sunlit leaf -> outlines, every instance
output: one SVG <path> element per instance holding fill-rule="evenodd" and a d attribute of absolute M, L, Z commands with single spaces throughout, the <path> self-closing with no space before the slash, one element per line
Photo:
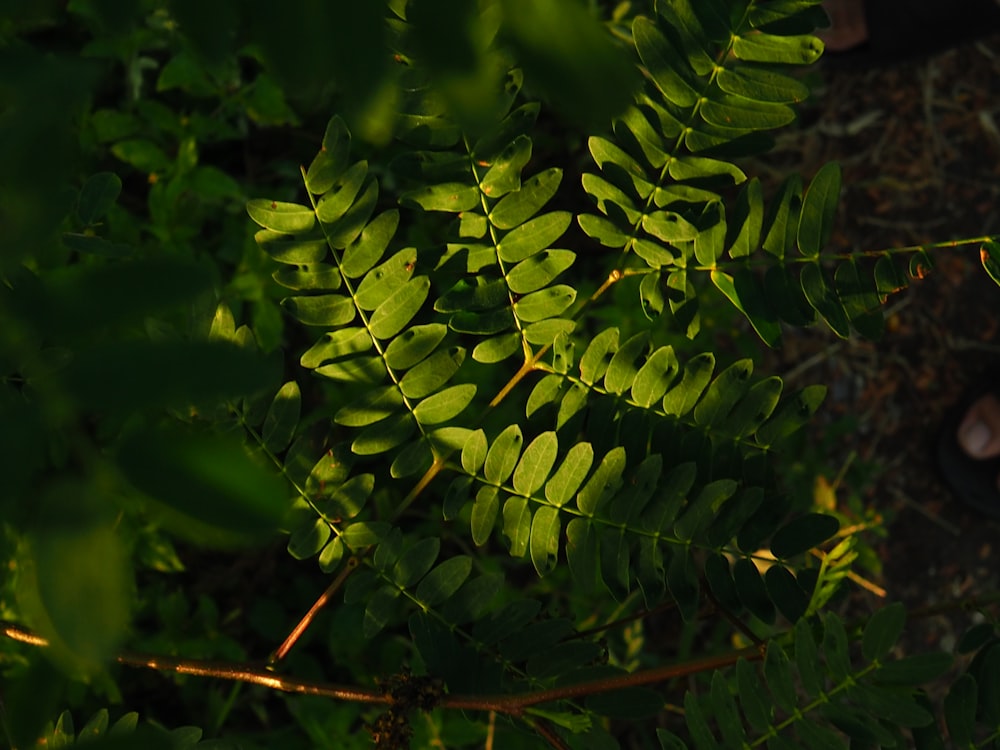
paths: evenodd
<path fill-rule="evenodd" d="M 285 234 L 295 234 L 305 232 L 312 228 L 315 222 L 315 214 L 311 208 L 297 204 L 261 199 L 254 199 L 247 202 L 247 210 L 250 218 L 266 229 Z"/>
<path fill-rule="evenodd" d="M 400 199 L 401 203 L 418 207 L 428 211 L 462 212 L 480 206 L 481 197 L 478 186 L 455 182 L 428 186 L 409 191 L 403 194 Z"/>
<path fill-rule="evenodd" d="M 533 176 L 522 184 L 520 189 L 505 196 L 493 207 L 488 216 L 491 223 L 500 230 L 513 229 L 532 217 L 555 195 L 562 178 L 562 169 L 551 168 Z"/>
<path fill-rule="evenodd" d="M 525 135 L 519 135 L 491 164 L 479 184 L 480 190 L 487 196 L 491 198 L 499 198 L 520 188 L 520 173 L 531 157 L 532 144 L 530 139 Z"/>
<path fill-rule="evenodd" d="M 540 577 L 553 570 L 558 562 L 559 541 L 561 530 L 561 523 L 559 511 L 555 508 L 550 506 L 542 506 L 535 512 L 531 526 L 530 551 L 532 562 Z"/>
<path fill-rule="evenodd" d="M 410 369 L 399 382 L 399 387 L 405 397 L 415 399 L 424 397 L 434 392 L 447 382 L 459 368 L 464 360 L 465 350 L 459 347 L 453 347 L 449 349 L 437 351 Z"/>
<path fill-rule="evenodd" d="M 484 473 L 487 480 L 492 484 L 500 485 L 506 482 L 513 472 L 516 466 L 522 449 L 523 437 L 520 427 L 515 424 L 507 427 L 495 439 L 490 447 L 485 460 Z"/>
<path fill-rule="evenodd" d="M 409 323 L 419 310 L 428 296 L 430 288 L 430 279 L 426 276 L 419 276 L 396 289 L 389 297 L 376 308 L 369 321 L 369 327 L 373 335 L 381 339 L 391 338 Z"/>
<path fill-rule="evenodd" d="M 563 235 L 571 222 L 572 213 L 561 211 L 543 214 L 512 230 L 503 237 L 498 247 L 499 255 L 505 262 L 516 263 L 548 247 Z"/>
<path fill-rule="evenodd" d="M 325 295 L 289 297 L 282 300 L 282 307 L 302 323 L 306 325 L 318 326 L 337 327 L 347 324 L 354 318 L 356 311 L 353 300 L 349 297 L 337 294 Z"/>
<path fill-rule="evenodd" d="M 324 223 L 329 224 L 341 219 L 355 201 L 363 185 L 368 174 L 368 165 L 366 161 L 359 161 L 354 164 L 338 177 L 333 189 L 324 193 L 317 203 L 315 212 L 318 219 Z"/>
<path fill-rule="evenodd" d="M 558 442 L 555 431 L 547 431 L 539 435 L 529 443 L 525 449 L 513 474 L 512 481 L 515 490 L 526 496 L 531 496 L 543 486 L 554 465 L 558 449 Z"/>
<path fill-rule="evenodd" d="M 499 508 L 499 491 L 497 487 L 491 486 L 484 486 L 477 492 L 471 515 L 471 531 L 473 540 L 476 545 L 480 546 L 486 543 L 491 535 L 496 519 Z"/>
<path fill-rule="evenodd" d="M 437 424 L 451 419 L 461 413 L 471 401 L 476 392 L 476 386 L 472 384 L 463 384 L 449 387 L 421 400 L 413 410 L 413 415 L 419 423 L 424 425 Z"/>

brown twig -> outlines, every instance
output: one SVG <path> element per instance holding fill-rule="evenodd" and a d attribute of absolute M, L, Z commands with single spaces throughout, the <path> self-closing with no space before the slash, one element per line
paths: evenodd
<path fill-rule="evenodd" d="M 479 711 L 492 711 L 514 717 L 523 717 L 526 708 L 544 703 L 575 698 L 637 686 L 652 684 L 733 665 L 741 658 L 752 661 L 763 659 L 763 652 L 755 646 L 725 653 L 620 675 L 599 678 L 574 684 L 515 694 L 471 695 L 454 694 L 442 696 L 437 706 L 444 708 Z M 250 683 L 283 692 L 313 695 L 354 702 L 387 705 L 393 702 L 392 696 L 377 689 L 335 684 L 278 675 L 269 669 L 248 664 L 196 659 L 187 659 L 122 650 L 113 660 L 126 666 Z M 8 638 L 37 647 L 46 647 L 50 644 L 46 639 L 21 626 L 5 623 L 0 626 L 0 632 Z"/>
<path fill-rule="evenodd" d="M 313 604 L 292 630 L 282 643 L 268 658 L 268 665 L 273 667 L 285 657 L 297 641 L 311 624 L 320 611 L 341 587 L 348 577 L 360 564 L 360 559 L 358 555 L 354 555 L 348 559 L 344 568 L 325 591 Z"/>

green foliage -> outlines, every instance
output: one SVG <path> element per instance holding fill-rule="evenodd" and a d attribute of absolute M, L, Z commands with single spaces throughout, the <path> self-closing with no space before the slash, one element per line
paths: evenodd
<path fill-rule="evenodd" d="M 730 303 L 767 346 L 779 346 L 783 328 L 823 322 L 839 335 L 880 336 L 884 301 L 930 265 L 919 247 L 836 255 L 828 250 L 842 180 L 837 164 L 785 180 L 772 197 L 746 168 L 809 92 L 786 66 L 813 63 L 823 50 L 811 31 L 825 20 L 817 0 L 667 0 L 649 9 L 622 4 L 605 23 L 573 1 L 465 3 L 419 0 L 319 9 L 219 2 L 201 19 L 201 6 L 178 0 L 167 9 L 140 2 L 130 14 L 102 2 L 71 2 L 93 58 L 125 69 L 119 107 L 86 105 L 78 145 L 87 169 L 63 166 L 51 181 L 80 186 L 74 198 L 18 219 L 13 238 L 48 238 L 3 260 L 0 419 L 18 429 L 0 432 L 5 554 L 13 577 L 3 593 L 4 616 L 32 627 L 65 677 L 54 677 L 41 662 L 3 651 L 16 706 L 47 685 L 38 707 L 12 720 L 10 736 L 64 746 L 77 740 L 68 713 L 44 730 L 64 678 L 116 699 L 125 678 L 113 661 L 309 694 L 286 700 L 297 728 L 266 739 L 287 746 L 355 744 L 363 722 L 378 745 L 553 747 L 815 747 L 941 745 L 935 711 L 918 688 L 952 666 L 950 654 L 896 655 L 906 613 L 894 604 L 851 626 L 834 607 L 851 574 L 859 537 L 791 495 L 782 476 L 782 453 L 824 401 L 821 383 L 788 394 L 780 377 L 755 374 L 753 360 L 695 347 L 705 306 Z M 181 624 L 197 608 L 199 628 L 221 630 L 219 608 L 207 597 L 165 592 L 149 579 L 208 548 L 240 550 L 262 568 L 279 532 L 295 574 L 267 592 L 253 582 L 223 622 L 240 621 L 270 650 L 328 585 L 329 623 L 307 619 L 312 643 L 274 649 L 271 670 L 196 661 L 204 656 L 247 662 L 235 640 L 192 637 Z M 992 625 L 969 633 L 958 650 L 975 654 L 941 707 L 951 740 L 965 747 L 998 730 L 998 642 Z M 303 121 L 319 147 L 295 174 L 282 159 L 245 204 L 253 235 L 238 208 L 259 186 L 202 160 L 204 147 L 235 143 L 254 127 Z M 656 642 L 652 615 L 671 610 L 685 635 L 677 645 Z M 80 733 L 117 747 L 104 712 Z M 201 729 L 149 737 L 171 748 L 197 743 Z M 318 128 L 303 100 L 310 95 L 339 114 Z M 981 262 L 999 284 L 997 243 L 985 241 Z M 218 730 L 234 707 L 235 691 L 210 720 Z M 254 720 L 269 724 L 267 700 L 253 694 Z M 31 117 L 14 107 L 7 129 L 25 131 Z M 22 35 L 34 21 L 16 18 L 5 33 Z M 41 188 L 22 174 L 23 201 Z M 148 657 L 122 652 L 126 644 L 159 652 Z M 390 704 L 380 715 L 350 702 Z M 753 646 L 719 654 L 728 639 Z M 9 638 L 42 645 L 15 628 Z M 158 69 L 154 92 L 142 72 Z"/>

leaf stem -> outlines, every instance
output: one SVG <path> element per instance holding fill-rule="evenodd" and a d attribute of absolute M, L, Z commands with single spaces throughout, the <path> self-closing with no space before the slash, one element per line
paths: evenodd
<path fill-rule="evenodd" d="M 268 666 L 273 667 L 286 657 L 293 646 L 311 624 L 321 610 L 337 592 L 352 572 L 360 566 L 360 559 L 358 555 L 352 555 L 348 560 L 344 568 L 304 615 L 277 649 L 268 657 Z"/>

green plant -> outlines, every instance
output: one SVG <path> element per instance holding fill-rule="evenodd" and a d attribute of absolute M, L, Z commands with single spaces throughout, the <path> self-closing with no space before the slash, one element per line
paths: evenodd
<path fill-rule="evenodd" d="M 302 171 L 303 201 L 254 199 L 246 206 L 294 327 L 278 352 L 296 361 L 285 369 L 213 289 L 219 268 L 176 254 L 139 253 L 98 237 L 121 183 L 110 173 L 91 176 L 78 197 L 68 245 L 91 256 L 63 267 L 36 262 L 4 279 L 5 416 L 24 427 L 5 444 L 3 471 L 33 507 L 5 505 L 20 595 L 14 614 L 42 635 L 9 624 L 9 639 L 40 645 L 68 672 L 115 695 L 108 661 L 330 698 L 328 707 L 291 703 L 312 738 L 360 730 L 359 704 L 376 745 L 556 747 L 829 747 L 942 743 L 933 710 L 918 688 L 953 665 L 949 654 L 891 655 L 906 618 L 898 604 L 852 623 L 833 606 L 855 559 L 857 538 L 783 492 L 781 451 L 823 401 L 821 384 L 785 395 L 779 377 L 753 377 L 753 362 L 679 343 L 701 330 L 700 304 L 721 292 L 768 346 L 779 343 L 783 325 L 827 324 L 839 335 L 879 336 L 885 298 L 928 264 L 925 247 L 835 255 L 825 251 L 841 190 L 839 169 L 827 164 L 807 184 L 791 176 L 769 201 L 741 164 L 768 147 L 767 131 L 792 123 L 806 89 L 779 66 L 812 63 L 823 49 L 810 32 L 824 18 L 816 0 L 673 2 L 645 15 L 620 6 L 604 30 L 572 3 L 485 3 L 448 34 L 466 44 L 473 74 L 438 56 L 428 22 L 456 4 L 390 2 L 387 32 L 398 67 L 385 75 L 396 109 L 393 146 L 355 146 L 344 118 L 330 119 L 319 152 Z M 125 651 L 132 583 L 128 558 L 147 542 L 169 567 L 173 552 L 135 531 L 148 517 L 198 545 L 265 547 L 274 528 L 288 532 L 287 552 L 333 579 L 272 655 L 267 665 Z M 597 212 L 575 199 L 573 140 L 545 139 L 533 86 L 572 117 L 557 84 L 591 72 L 581 51 L 594 38 L 611 74 L 633 101 L 585 142 L 592 158 L 580 179 Z M 997 737 L 997 637 L 992 623 L 962 641 L 977 656 L 943 702 L 950 737 L 960 745 Z M 286 666 L 325 616 L 327 664 L 302 677 Z M 14 740 L 28 743 L 56 701 L 48 700 L 34 717 L 16 718 Z M 18 703 L 48 673 L 38 660 L 22 669 Z M 566 13 L 566 50 L 546 50 L 556 10 Z M 984 267 L 996 280 L 1000 246 L 980 237 Z M 567 61 L 564 78 L 547 82 L 543 73 L 551 59 Z M 378 137 L 369 110 L 355 102 L 354 117 Z M 86 308 L 95 293 L 108 305 Z"/>

